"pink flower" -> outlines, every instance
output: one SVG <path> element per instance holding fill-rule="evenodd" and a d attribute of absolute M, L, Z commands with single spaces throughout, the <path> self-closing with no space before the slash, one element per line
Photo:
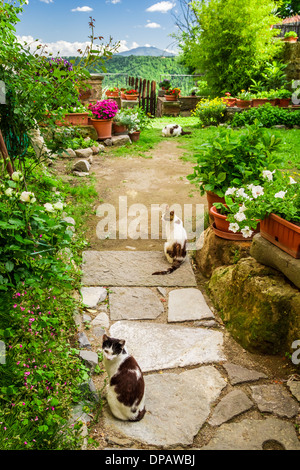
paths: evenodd
<path fill-rule="evenodd" d="M 14 303 L 13 308 L 16 308 L 17 306 L 17 304 L 15 304 Z"/>

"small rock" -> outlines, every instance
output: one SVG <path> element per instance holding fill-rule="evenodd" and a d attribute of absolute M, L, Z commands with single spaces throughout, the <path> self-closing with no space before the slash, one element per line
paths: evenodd
<path fill-rule="evenodd" d="M 84 172 L 84 173 L 88 173 L 90 169 L 90 165 L 88 161 L 83 159 L 82 160 L 78 160 L 78 161 L 74 163 L 73 167 L 73 171 Z"/>
<path fill-rule="evenodd" d="M 291 418 L 295 416 L 299 411 L 299 406 L 295 399 L 293 399 L 282 385 L 278 384 L 270 384 L 266 385 L 257 385 L 251 387 L 252 396 L 261 412 L 267 412 L 274 413 L 282 417 Z"/>
<path fill-rule="evenodd" d="M 61 157 L 66 158 L 75 158 L 76 156 L 76 154 L 74 150 L 70 148 L 69 148 L 65 150 L 64 150 L 61 155 Z"/>
<path fill-rule="evenodd" d="M 82 348 L 91 349 L 91 345 L 85 333 L 84 332 L 80 332 L 78 335 L 78 337 L 79 347 Z"/>
<path fill-rule="evenodd" d="M 104 328 L 108 328 L 109 326 L 109 319 L 107 314 L 103 312 L 101 312 L 92 320 L 91 325 L 94 326 L 100 326 Z"/>
<path fill-rule="evenodd" d="M 104 301 L 107 295 L 107 292 L 105 288 L 101 287 L 82 287 L 80 291 L 81 291 L 82 299 L 83 304 L 90 308 L 96 307 L 98 303 Z"/>
<path fill-rule="evenodd" d="M 98 357 L 97 353 L 94 352 L 89 350 L 83 350 L 79 352 L 79 355 L 83 360 L 86 364 L 91 370 L 93 372 L 95 368 L 98 364 Z"/>
<path fill-rule="evenodd" d="M 84 323 L 85 322 L 89 322 L 93 319 L 89 316 L 91 315 L 85 314 L 83 314 L 82 318 Z"/>
<path fill-rule="evenodd" d="M 79 149 L 75 150 L 76 156 L 80 158 L 86 159 L 92 155 L 93 153 L 92 149 L 90 148 L 87 148 L 83 149 Z"/>
<path fill-rule="evenodd" d="M 104 145 L 107 146 L 112 146 L 112 140 L 110 139 L 105 139 L 103 142 Z"/>
<path fill-rule="evenodd" d="M 92 329 L 91 334 L 97 338 L 101 338 L 104 334 L 105 333 L 105 329 L 103 327 L 97 326 Z"/>
<path fill-rule="evenodd" d="M 218 326 L 218 323 L 216 321 L 212 320 L 204 320 L 202 321 L 198 321 L 194 323 L 195 326 L 200 327 L 204 327 L 209 328 Z"/>
<path fill-rule="evenodd" d="M 83 172 L 73 171 L 73 175 L 76 176 L 81 177 L 85 177 L 89 176 L 89 173 L 85 172 Z"/>
<path fill-rule="evenodd" d="M 242 390 L 234 390 L 229 393 L 219 402 L 215 408 L 212 416 L 208 421 L 210 425 L 214 426 L 218 426 L 228 421 L 234 417 L 250 409 L 253 405 L 253 403 Z"/>
<path fill-rule="evenodd" d="M 291 392 L 300 403 L 300 380 L 293 380 L 293 378 L 290 378 L 287 383 L 287 385 L 289 388 Z"/>
<path fill-rule="evenodd" d="M 267 376 L 263 373 L 248 369 L 243 367 L 236 364 L 230 363 L 228 362 L 223 365 L 227 372 L 230 380 L 231 384 L 234 385 L 245 382 L 249 382 L 256 381 L 262 378 L 267 378 Z"/>
<path fill-rule="evenodd" d="M 95 145 L 91 147 L 92 150 L 94 155 L 98 154 L 99 153 L 104 151 L 105 149 L 104 145 L 99 144 L 98 146 Z"/>
<path fill-rule="evenodd" d="M 128 143 L 131 143 L 131 140 L 129 136 L 127 135 L 115 135 L 117 136 L 112 136 L 111 141 L 113 146 L 120 146 L 124 145 Z"/>
<path fill-rule="evenodd" d="M 164 297 L 168 296 L 167 295 L 167 292 L 165 288 L 159 287 L 157 287 L 158 292 Z"/>
<path fill-rule="evenodd" d="M 90 164 L 90 166 L 93 162 L 93 158 L 91 155 L 87 160 Z"/>

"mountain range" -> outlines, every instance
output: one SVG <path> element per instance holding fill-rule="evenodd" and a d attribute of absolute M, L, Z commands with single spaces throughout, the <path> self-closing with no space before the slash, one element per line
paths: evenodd
<path fill-rule="evenodd" d="M 132 56 L 130 55 L 139 56 L 155 56 L 162 57 L 160 56 L 167 57 L 175 57 L 175 54 L 151 46 L 152 47 L 139 47 L 126 51 L 120 53 L 115 55 L 124 56 Z"/>

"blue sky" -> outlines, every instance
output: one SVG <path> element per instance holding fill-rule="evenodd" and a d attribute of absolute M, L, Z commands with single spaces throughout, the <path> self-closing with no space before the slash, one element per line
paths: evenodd
<path fill-rule="evenodd" d="M 95 19 L 95 33 L 99 36 L 103 36 L 106 42 L 111 35 L 114 42 L 120 41 L 121 45 L 119 52 L 141 46 L 154 46 L 161 49 L 172 50 L 177 49 L 173 39 L 168 35 L 176 31 L 173 15 L 177 12 L 175 0 L 156 1 L 152 0 L 28 0 L 28 4 L 24 6 L 24 10 L 20 22 L 17 26 L 17 33 L 20 38 L 28 42 L 35 38 L 48 46 L 48 51 L 62 55 L 75 55 L 76 51 L 87 43 L 90 32 L 88 25 L 90 16 Z"/>

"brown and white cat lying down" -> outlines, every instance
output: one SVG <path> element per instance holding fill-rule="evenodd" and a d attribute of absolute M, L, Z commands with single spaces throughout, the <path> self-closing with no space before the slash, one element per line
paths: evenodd
<path fill-rule="evenodd" d="M 109 383 L 107 397 L 108 404 L 113 415 L 120 420 L 131 421 L 138 421 L 142 419 L 146 412 L 144 404 L 145 395 L 144 397 L 145 386 L 142 371 L 133 356 L 129 355 L 125 346 L 125 340 L 118 339 L 109 337 L 104 333 L 102 346 L 103 352 L 103 363 L 109 378 Z"/>
<path fill-rule="evenodd" d="M 185 132 L 181 126 L 176 124 L 167 124 L 162 130 L 162 135 L 165 137 L 176 137 L 180 135 L 188 135 L 192 133 L 190 132 Z"/>
<path fill-rule="evenodd" d="M 187 241 L 187 235 L 186 231 L 183 226 L 183 223 L 179 217 L 175 215 L 174 210 L 170 211 L 167 205 L 166 212 L 162 215 L 162 219 L 166 224 L 166 236 L 167 240 L 164 245 L 164 251 L 167 261 L 171 263 L 171 267 L 164 271 L 158 271 L 151 274 L 156 275 L 161 275 L 170 274 L 180 267 L 181 264 L 185 261 L 187 253 L 186 249 Z"/>

